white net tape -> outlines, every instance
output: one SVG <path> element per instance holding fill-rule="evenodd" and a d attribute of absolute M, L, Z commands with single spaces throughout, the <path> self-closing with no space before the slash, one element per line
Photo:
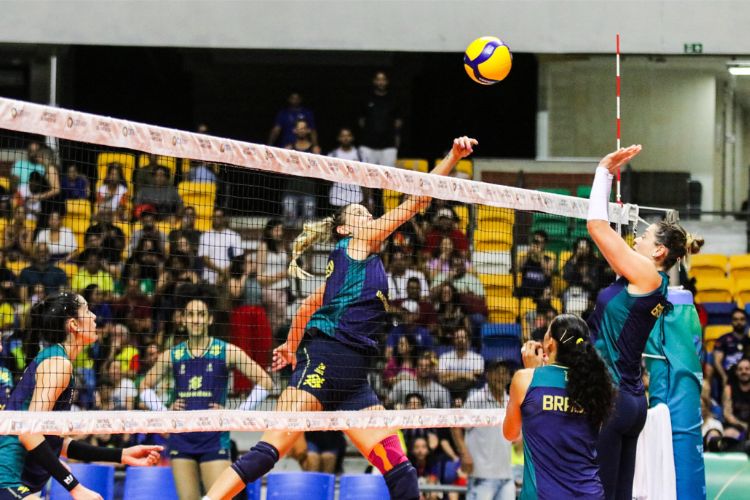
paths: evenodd
<path fill-rule="evenodd" d="M 451 427 L 482 427 L 502 425 L 505 412 L 500 409 L 425 409 L 419 410 L 346 411 L 326 412 L 269 412 L 229 410 L 167 411 L 160 412 L 134 411 L 56 412 L 33 412 L 5 411 L 0 422 L 0 434 L 43 433 L 49 435 L 75 435 L 121 433 L 155 433 L 217 431 L 254 431 L 277 430 L 302 431 L 327 430 L 344 430 L 354 428 L 391 428 L 395 429 Z"/>
<path fill-rule="evenodd" d="M 520 210 L 535 211 L 581 219 L 587 218 L 588 199 L 541 192 L 450 177 L 438 177 L 423 173 L 340 159 L 160 127 L 4 98 L 0 98 L 0 128 L 113 147 L 133 149 L 155 154 L 230 164 L 265 171 L 338 181 L 344 178 L 367 188 L 392 189 L 408 194 L 421 195 L 427 194 L 442 199 Z M 621 206 L 611 202 L 609 209 L 610 222 L 624 224 L 637 220 L 637 206 L 628 204 Z"/>

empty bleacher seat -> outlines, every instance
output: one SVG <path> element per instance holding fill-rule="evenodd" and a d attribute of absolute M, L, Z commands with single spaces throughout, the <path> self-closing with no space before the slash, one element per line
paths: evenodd
<path fill-rule="evenodd" d="M 157 497 L 160 500 L 178 500 L 178 498 L 171 467 L 141 467 L 131 466 L 126 469 L 123 496 L 123 498 L 130 500 L 152 500 Z"/>
<path fill-rule="evenodd" d="M 734 281 L 734 297 L 738 303 L 739 307 L 744 309 L 746 305 L 750 303 L 750 278 L 743 278 Z"/>
<path fill-rule="evenodd" d="M 521 326 L 517 323 L 486 323 L 482 325 L 481 334 L 481 338 L 500 337 L 505 337 L 519 339 L 521 338 Z"/>
<path fill-rule="evenodd" d="M 696 281 L 697 294 L 694 301 L 701 303 L 706 302 L 732 302 L 733 298 L 732 291 L 732 281 L 725 277 L 719 277 L 711 278 L 700 276 Z"/>
<path fill-rule="evenodd" d="M 732 255 L 729 259 L 729 274 L 732 280 L 737 281 L 745 279 L 750 279 L 750 254 L 744 254 L 742 255 Z"/>
<path fill-rule="evenodd" d="M 713 351 L 714 345 L 716 340 L 725 334 L 732 332 L 732 327 L 729 323 L 725 325 L 710 325 L 705 328 L 704 335 L 704 347 L 707 352 Z"/>
<path fill-rule="evenodd" d="M 247 500 L 261 500 L 262 486 L 262 477 L 253 482 L 246 485 Z"/>
<path fill-rule="evenodd" d="M 487 295 L 486 300 L 489 313 L 489 321 L 493 323 L 513 323 L 517 321 L 519 310 L 519 299 L 516 298 L 509 295 L 504 296 L 492 295 Z"/>
<path fill-rule="evenodd" d="M 476 215 L 478 223 L 492 220 L 505 221 L 511 224 L 515 223 L 515 211 L 508 208 L 502 208 L 484 205 L 479 205 L 477 208 L 477 213 Z"/>
<path fill-rule="evenodd" d="M 690 275 L 701 279 L 710 278 L 725 278 L 728 259 L 725 255 L 717 254 L 698 254 L 690 257 Z"/>
<path fill-rule="evenodd" d="M 518 366 L 521 366 L 521 344 L 519 339 L 511 337 L 489 337 L 482 340 L 481 356 L 488 362 L 495 361 L 509 361 L 514 363 Z"/>
<path fill-rule="evenodd" d="M 708 325 L 725 324 L 730 324 L 733 311 L 738 307 L 734 302 L 701 302 L 708 316 Z"/>
<path fill-rule="evenodd" d="M 379 500 L 389 498 L 389 492 L 383 476 L 379 474 L 345 474 L 341 476 L 339 486 L 339 500 Z"/>
<path fill-rule="evenodd" d="M 486 296 L 513 297 L 514 282 L 513 275 L 509 274 L 504 274 L 500 275 L 496 274 L 479 274 L 478 276 L 484 287 Z"/>
<path fill-rule="evenodd" d="M 490 251 L 484 252 L 475 250 L 471 256 L 471 262 L 473 267 L 473 271 L 478 274 L 510 274 L 512 265 L 512 259 L 510 251 L 506 250 L 500 251 Z"/>
<path fill-rule="evenodd" d="M 396 167 L 408 170 L 425 173 L 429 171 L 429 163 L 426 159 L 412 158 L 401 158 L 396 161 Z"/>
<path fill-rule="evenodd" d="M 335 492 L 335 477 L 333 474 L 313 472 L 286 472 L 282 473 L 272 473 L 268 475 L 266 500 L 333 500 Z"/>
<path fill-rule="evenodd" d="M 101 495 L 104 500 L 113 500 L 114 496 L 114 475 L 115 469 L 113 465 L 107 465 L 80 463 L 72 463 L 67 465 L 80 483 L 84 485 L 89 489 Z M 53 479 L 51 482 L 48 500 L 70 500 L 72 497 L 62 485 Z"/>

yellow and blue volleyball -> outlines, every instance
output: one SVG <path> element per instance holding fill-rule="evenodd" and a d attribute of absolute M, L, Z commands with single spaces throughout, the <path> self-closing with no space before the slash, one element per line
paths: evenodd
<path fill-rule="evenodd" d="M 507 76 L 511 69 L 512 63 L 512 55 L 510 49 L 503 41 L 496 37 L 490 36 L 485 36 L 472 41 L 467 48 L 464 55 L 464 68 L 471 79 L 478 83 L 485 85 L 491 85 L 503 80 Z"/>

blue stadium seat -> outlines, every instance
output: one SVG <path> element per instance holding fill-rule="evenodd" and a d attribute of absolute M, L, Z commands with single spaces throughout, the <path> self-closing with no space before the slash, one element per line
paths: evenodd
<path fill-rule="evenodd" d="M 247 484 L 246 488 L 247 496 L 247 500 L 261 500 L 262 478 L 261 478 L 251 483 Z"/>
<path fill-rule="evenodd" d="M 453 484 L 457 480 L 458 476 L 458 471 L 460 467 L 460 460 L 445 460 L 443 463 L 443 468 L 441 480 L 441 484 Z"/>
<path fill-rule="evenodd" d="M 486 323 L 482 326 L 481 333 L 481 338 L 502 337 L 520 339 L 521 337 L 521 325 L 517 323 Z"/>
<path fill-rule="evenodd" d="M 104 500 L 113 500 L 114 496 L 114 476 L 115 468 L 111 465 L 90 464 L 82 463 L 73 463 L 69 465 L 72 472 L 79 482 L 87 488 L 100 494 Z M 49 500 L 68 500 L 73 497 L 58 482 L 52 479 L 49 495 Z"/>
<path fill-rule="evenodd" d="M 389 498 L 389 492 L 382 476 L 378 474 L 352 474 L 348 475 L 342 475 L 340 479 L 339 490 L 339 500 L 379 500 Z"/>
<path fill-rule="evenodd" d="M 721 324 L 731 324 L 732 311 L 738 306 L 733 302 L 702 302 L 708 316 L 708 325 Z"/>
<path fill-rule="evenodd" d="M 179 500 L 177 493 L 171 468 L 169 467 L 139 467 L 131 466 L 126 469 L 123 497 L 129 500 L 150 500 L 157 498 L 160 500 Z"/>
<path fill-rule="evenodd" d="M 497 361 L 508 361 L 516 364 L 516 366 L 522 366 L 520 347 L 520 339 L 511 337 L 491 337 L 483 339 L 481 354 L 486 362 Z"/>
<path fill-rule="evenodd" d="M 268 475 L 266 500 L 333 500 L 335 492 L 335 476 L 332 474 L 312 472 L 287 472 L 283 473 L 274 473 Z"/>

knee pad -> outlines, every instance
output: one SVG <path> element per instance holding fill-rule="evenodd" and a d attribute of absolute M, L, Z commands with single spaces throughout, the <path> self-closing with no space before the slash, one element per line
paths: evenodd
<path fill-rule="evenodd" d="M 399 439 L 395 434 L 387 437 L 373 447 L 368 457 L 371 464 L 377 468 L 385 476 L 391 470 L 402 463 L 408 461 L 401 446 Z"/>
<path fill-rule="evenodd" d="M 274 446 L 266 442 L 260 441 L 252 448 L 232 465 L 232 469 L 237 473 L 246 484 L 253 482 L 271 470 L 279 459 L 279 452 Z"/>
<path fill-rule="evenodd" d="M 408 460 L 390 470 L 384 477 L 387 486 L 390 494 L 391 500 L 419 500 L 420 496 L 418 481 L 417 471 Z"/>

